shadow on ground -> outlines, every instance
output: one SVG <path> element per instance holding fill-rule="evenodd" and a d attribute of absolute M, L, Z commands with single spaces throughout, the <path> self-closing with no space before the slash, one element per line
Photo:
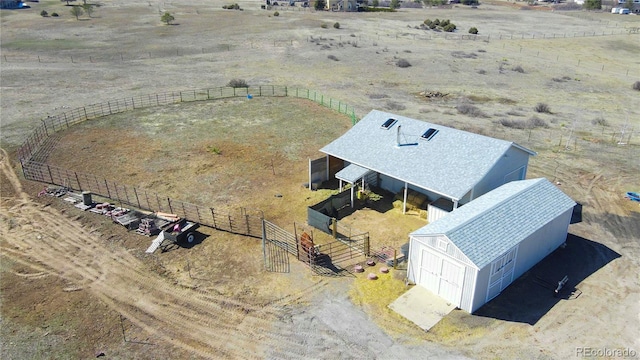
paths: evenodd
<path fill-rule="evenodd" d="M 514 282 L 498 296 L 478 310 L 473 315 L 534 325 L 554 306 L 561 301 L 580 301 L 581 292 L 577 285 L 610 262 L 622 256 L 604 245 L 573 234 L 569 234 L 566 243 L 566 247 L 558 249 L 552 253 Z M 558 283 L 567 275 L 568 280 L 556 296 L 555 292 Z"/>

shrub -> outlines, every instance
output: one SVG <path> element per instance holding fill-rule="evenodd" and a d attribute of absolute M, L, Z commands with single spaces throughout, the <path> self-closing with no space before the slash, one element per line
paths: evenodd
<path fill-rule="evenodd" d="M 50 15 L 53 17 L 57 17 L 60 15 L 58 13 L 54 12 Z"/>
<path fill-rule="evenodd" d="M 486 74 L 486 70 L 482 69 L 480 69 L 476 72 L 481 75 L 485 75 Z"/>
<path fill-rule="evenodd" d="M 551 114 L 551 112 L 550 108 L 547 104 L 543 103 L 538 103 L 534 108 L 535 111 L 539 113 L 546 113 Z"/>
<path fill-rule="evenodd" d="M 538 116 L 534 116 L 528 120 L 527 127 L 530 128 L 540 128 L 540 127 L 544 128 L 548 128 L 549 126 L 543 119 L 536 117 Z"/>
<path fill-rule="evenodd" d="M 436 26 L 440 25 L 440 20 L 436 18 L 433 22 L 432 24 L 435 24 Z"/>
<path fill-rule="evenodd" d="M 518 129 L 525 129 L 527 126 L 526 121 L 521 119 L 517 120 L 505 119 L 500 119 L 500 124 L 506 127 Z"/>
<path fill-rule="evenodd" d="M 456 29 L 456 25 L 450 23 L 443 27 L 443 30 L 446 32 L 452 32 Z"/>
<path fill-rule="evenodd" d="M 321 23 L 321 28 L 325 29 L 328 28 L 328 25 L 324 23 L 322 25 Z"/>
<path fill-rule="evenodd" d="M 227 85 L 228 87 L 237 88 L 248 88 L 249 86 L 245 80 L 241 79 L 231 79 Z"/>
<path fill-rule="evenodd" d="M 40 14 L 42 17 L 46 17 L 48 16 L 48 12 L 44 10 L 43 9 L 40 13 Z"/>
<path fill-rule="evenodd" d="M 607 120 L 602 117 L 598 117 L 598 118 L 592 120 L 591 122 L 593 125 L 597 125 L 605 127 L 606 126 L 608 126 L 608 124 Z"/>
<path fill-rule="evenodd" d="M 225 9 L 238 10 L 242 10 L 238 4 L 236 3 L 228 5 L 223 5 L 222 8 Z"/>
<path fill-rule="evenodd" d="M 377 99 L 390 98 L 390 96 L 386 94 L 370 94 L 369 97 L 371 99 Z"/>
<path fill-rule="evenodd" d="M 406 108 L 406 106 L 395 101 L 390 100 L 388 101 L 387 102 L 385 108 L 388 110 L 405 110 Z"/>
<path fill-rule="evenodd" d="M 486 117 L 486 114 L 481 110 L 477 107 L 471 104 L 465 103 L 456 106 L 456 110 L 461 114 L 467 115 L 471 117 Z"/>
<path fill-rule="evenodd" d="M 528 120 L 518 119 L 519 120 L 503 119 L 500 120 L 500 124 L 506 127 L 517 129 L 526 129 L 543 128 L 547 128 L 550 126 L 544 120 L 534 116 Z"/>
<path fill-rule="evenodd" d="M 468 32 L 468 33 L 476 35 L 474 34 L 478 34 L 478 29 L 475 27 L 471 27 Z"/>
<path fill-rule="evenodd" d="M 277 11 L 275 11 L 273 15 L 274 16 L 276 17 L 279 16 L 279 12 Z"/>
<path fill-rule="evenodd" d="M 448 20 L 445 20 L 441 21 L 439 25 L 442 27 L 445 27 L 450 24 L 450 20 L 446 19 Z"/>
<path fill-rule="evenodd" d="M 423 25 L 429 26 L 434 22 L 429 19 L 426 19 L 423 23 L 425 24 Z"/>
<path fill-rule="evenodd" d="M 477 54 L 473 53 L 466 53 L 463 51 L 454 51 L 450 54 L 454 57 L 457 58 L 473 58 L 473 59 L 477 58 Z"/>
<path fill-rule="evenodd" d="M 600 10 L 602 7 L 602 1 L 600 0 L 586 0 L 583 5 L 584 9 L 589 10 Z"/>
<path fill-rule="evenodd" d="M 521 73 L 525 73 L 524 69 L 519 65 L 515 66 L 512 70 L 515 72 Z"/>
<path fill-rule="evenodd" d="M 633 85 L 633 89 L 635 90 L 640 91 L 640 81 L 636 81 Z"/>
<path fill-rule="evenodd" d="M 333 25 L 333 28 L 338 29 L 340 28 L 340 26 L 339 22 L 335 22 Z"/>
<path fill-rule="evenodd" d="M 339 61 L 339 59 L 334 55 L 328 55 L 328 59 L 334 60 L 335 61 Z"/>
<path fill-rule="evenodd" d="M 401 68 L 406 68 L 412 66 L 406 59 L 400 59 L 396 62 L 396 66 L 397 66 Z"/>
<path fill-rule="evenodd" d="M 571 80 L 571 78 L 567 76 L 564 76 L 560 78 L 552 78 L 552 81 L 557 82 L 565 82 Z"/>

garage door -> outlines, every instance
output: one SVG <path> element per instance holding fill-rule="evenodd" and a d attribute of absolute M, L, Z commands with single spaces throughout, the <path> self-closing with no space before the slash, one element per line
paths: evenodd
<path fill-rule="evenodd" d="M 442 297 L 456 306 L 460 305 L 464 275 L 464 268 L 449 259 L 444 255 L 430 249 L 421 244 L 420 275 L 417 284 L 422 286 L 434 293 Z"/>

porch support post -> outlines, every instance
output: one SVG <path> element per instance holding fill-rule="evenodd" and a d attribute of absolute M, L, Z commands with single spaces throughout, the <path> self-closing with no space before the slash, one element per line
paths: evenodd
<path fill-rule="evenodd" d="M 403 214 L 407 213 L 406 212 L 406 206 L 408 190 L 408 185 L 405 181 L 404 193 L 403 208 Z"/>
<path fill-rule="evenodd" d="M 355 184 L 352 184 L 350 191 L 351 199 L 351 206 L 353 209 L 354 205 L 354 190 Z"/>
<path fill-rule="evenodd" d="M 343 188 L 343 183 L 342 179 L 339 179 L 339 192 L 342 192 Z"/>
<path fill-rule="evenodd" d="M 326 179 L 327 181 L 330 180 L 330 172 L 329 163 L 330 163 L 329 159 L 329 155 L 326 155 Z"/>
<path fill-rule="evenodd" d="M 312 186 L 312 161 L 310 157 L 309 160 L 309 190 L 312 191 L 313 191 Z"/>
<path fill-rule="evenodd" d="M 453 208 L 454 210 L 458 208 L 458 200 L 454 200 L 453 203 Z"/>

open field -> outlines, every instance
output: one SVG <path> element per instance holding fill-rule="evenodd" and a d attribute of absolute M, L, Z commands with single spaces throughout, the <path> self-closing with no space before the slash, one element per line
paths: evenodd
<path fill-rule="evenodd" d="M 223 11 L 224 2 L 196 0 L 187 3 L 109 1 L 78 22 L 60 1 L 44 0 L 23 11 L 1 11 L 0 108 L 2 159 L 0 191 L 1 358 L 87 358 L 102 350 L 110 358 L 570 358 L 578 347 L 640 349 L 640 277 L 640 207 L 622 197 L 625 191 L 640 191 L 640 111 L 632 84 L 640 79 L 640 35 L 629 32 L 640 24 L 640 17 L 600 13 L 521 10 L 522 5 L 495 1 L 473 9 L 462 6 L 445 9 L 402 9 L 396 13 L 339 13 L 281 9 L 277 18 L 253 1 L 238 2 L 244 11 Z M 570 233 L 601 246 L 579 263 L 590 275 L 574 286 L 583 292 L 577 300 L 557 302 L 533 324 L 511 319 L 527 316 L 527 310 L 512 304 L 504 317 L 489 306 L 481 316 L 455 311 L 427 334 L 384 307 L 403 288 L 401 271 L 385 277 L 373 287 L 357 277 L 329 278 L 314 276 L 305 266 L 292 259 L 290 273 L 267 273 L 263 268 L 260 240 L 203 229 L 200 244 L 152 256 L 143 254 L 149 240 L 127 232 L 104 219 L 77 211 L 54 199 L 34 197 L 43 185 L 22 180 L 13 152 L 41 118 L 85 105 L 156 92 L 223 86 L 236 77 L 254 86 L 276 84 L 312 89 L 355 107 L 357 116 L 379 109 L 517 142 L 539 153 L 530 163 L 529 177 L 546 176 L 583 206 L 583 223 L 571 225 Z M 60 133 L 48 162 L 209 206 L 264 209 L 266 217 L 287 230 L 305 219 L 305 208 L 323 194 L 305 191 L 307 159 L 320 156 L 318 149 L 350 127 L 350 119 L 307 100 L 256 97 L 189 103 L 133 111 L 90 121 Z M 409 228 L 425 223 L 416 217 L 362 210 L 344 220 L 371 233 L 374 245 L 399 245 Z M 417 28 L 426 19 L 450 19 L 461 30 L 453 36 Z M 459 39 L 473 25 L 481 31 L 478 40 Z M 162 10 L 175 15 L 175 25 L 167 26 L 159 21 Z M 549 105 L 549 114 L 533 111 L 537 103 Z M 61 14 L 60 18 L 40 17 L 41 9 Z M 518 130 L 513 124 L 535 123 L 543 126 Z M 395 64 L 401 58 L 413 65 L 403 69 Z M 422 92 L 440 92 L 444 97 L 428 98 Z M 387 222 L 403 224 L 391 232 Z M 512 294 L 495 299 L 508 303 Z"/>

